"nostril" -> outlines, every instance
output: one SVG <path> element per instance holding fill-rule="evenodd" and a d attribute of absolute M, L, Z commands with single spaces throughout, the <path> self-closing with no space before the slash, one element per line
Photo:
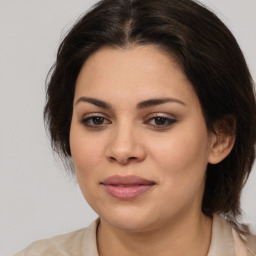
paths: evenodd
<path fill-rule="evenodd" d="M 111 156 L 111 157 L 108 158 L 112 161 L 115 161 L 116 159 L 115 158 Z"/>
<path fill-rule="evenodd" d="M 121 158 L 116 158 L 112 156 L 110 156 L 109 159 L 111 162 L 118 162 L 125 165 L 126 164 L 127 164 L 135 160 L 137 160 L 137 157 L 133 157 L 123 158 L 119 157 Z"/>
<path fill-rule="evenodd" d="M 131 163 L 139 162 L 144 160 L 146 156 L 146 153 L 143 147 L 136 145 L 132 145 L 130 146 L 126 144 L 119 145 L 119 146 L 116 144 L 110 144 L 106 149 L 105 156 L 108 160 L 108 161 L 113 163 L 116 162 L 121 164 L 124 165 Z"/>

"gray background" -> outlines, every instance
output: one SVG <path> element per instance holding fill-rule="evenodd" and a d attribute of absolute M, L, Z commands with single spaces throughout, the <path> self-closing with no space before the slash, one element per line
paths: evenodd
<path fill-rule="evenodd" d="M 74 1 L 66 0 L 46 0 L 42 1 L 28 0 L 23 1 L 13 0 L 0 0 L 0 84 L 1 88 L 0 101 L 1 120 L 0 133 L 0 154 L 1 158 L 0 187 L 0 199 L 1 203 L 0 216 L 0 255 L 11 255 L 36 240 L 67 232 L 87 226 L 96 216 L 84 200 L 76 183 L 58 166 L 61 166 L 53 157 L 44 128 L 42 115 L 45 98 L 44 82 L 48 71 L 54 61 L 58 45 L 65 33 L 82 13 L 97 1 L 79 0 Z M 206 0 L 202 2 L 213 9 L 228 26 L 234 34 L 243 50 L 254 79 L 256 79 L 256 26 L 256 0 Z M 242 200 L 242 206 L 245 220 L 256 223 L 255 189 L 256 183 L 255 167 L 243 193 Z"/>

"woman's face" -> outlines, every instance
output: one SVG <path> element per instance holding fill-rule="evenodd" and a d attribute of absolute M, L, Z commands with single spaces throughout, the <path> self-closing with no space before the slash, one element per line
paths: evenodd
<path fill-rule="evenodd" d="M 88 203 L 104 221 L 113 226 L 121 229 L 137 231 L 148 230 L 159 227 L 192 214 L 201 214 L 201 204 L 205 180 L 205 173 L 213 142 L 213 136 L 208 132 L 198 98 L 182 70 L 171 56 L 161 51 L 155 46 L 137 46 L 126 49 L 116 49 L 105 46 L 89 57 L 83 66 L 78 77 L 76 84 L 70 135 L 70 147 L 78 181 L 82 192 Z"/>

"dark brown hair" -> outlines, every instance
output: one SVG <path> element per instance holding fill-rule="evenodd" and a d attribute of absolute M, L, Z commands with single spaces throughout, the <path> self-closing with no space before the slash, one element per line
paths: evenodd
<path fill-rule="evenodd" d="M 215 213 L 223 214 L 232 221 L 240 214 L 240 196 L 242 188 L 250 173 L 255 156 L 256 126 L 256 106 L 252 79 L 242 53 L 235 39 L 229 30 L 219 19 L 216 15 L 200 4 L 190 0 L 103 0 L 97 4 L 78 21 L 65 37 L 58 50 L 56 64 L 52 67 L 49 77 L 47 91 L 47 101 L 44 114 L 46 123 L 49 129 L 53 149 L 59 153 L 64 159 L 70 159 L 69 133 L 72 114 L 72 107 L 76 80 L 82 65 L 90 55 L 104 45 L 124 48 L 130 45 L 144 45 L 148 44 L 157 45 L 166 52 L 175 57 L 198 95 L 209 131 L 214 131 L 214 123 L 232 117 L 236 124 L 235 134 L 236 138 L 235 144 L 230 154 L 221 163 L 214 165 L 208 164 L 205 190 L 202 205 L 202 211 L 209 216 Z"/>

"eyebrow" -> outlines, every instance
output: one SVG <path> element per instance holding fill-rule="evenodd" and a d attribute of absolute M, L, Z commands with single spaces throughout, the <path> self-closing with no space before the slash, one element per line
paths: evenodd
<path fill-rule="evenodd" d="M 159 105 L 166 103 L 177 103 L 185 106 L 186 104 L 182 101 L 178 99 L 174 98 L 158 98 L 154 99 L 151 99 L 143 101 L 137 104 L 136 108 L 138 109 L 142 109 L 151 107 Z M 112 107 L 111 104 L 95 98 L 81 97 L 76 101 L 75 105 L 79 103 L 80 102 L 87 102 L 102 108 L 109 109 L 113 108 Z"/>

